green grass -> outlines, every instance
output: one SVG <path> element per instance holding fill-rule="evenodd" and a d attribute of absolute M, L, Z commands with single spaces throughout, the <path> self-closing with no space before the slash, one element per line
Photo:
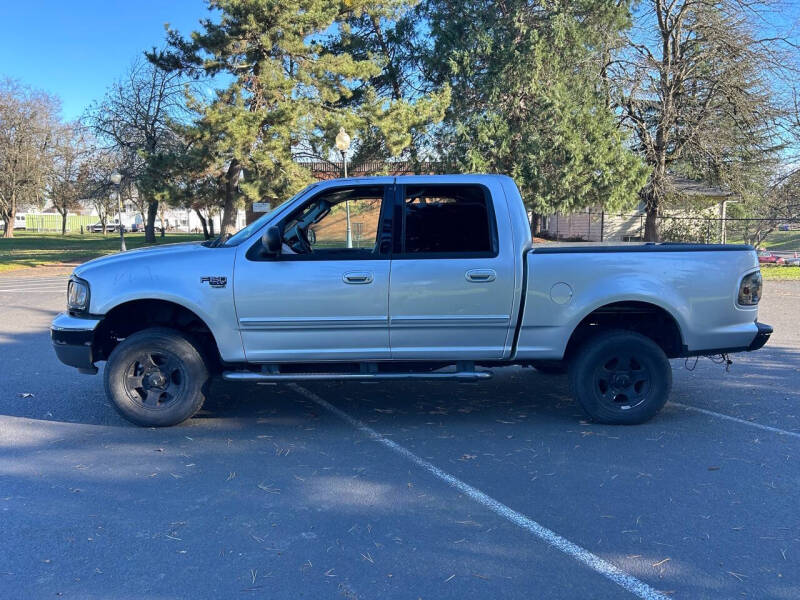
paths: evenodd
<path fill-rule="evenodd" d="M 761 265 L 761 270 L 764 280 L 800 280 L 800 267 L 792 266 L 783 266 Z"/>
<path fill-rule="evenodd" d="M 52 265 L 63 263 L 79 263 L 101 256 L 118 252 L 120 245 L 118 234 L 87 234 L 83 235 L 75 234 L 40 233 L 23 231 L 17 231 L 12 239 L 0 238 L 0 272 L 22 268 Z M 164 238 L 157 236 L 157 245 L 186 241 L 202 240 L 202 235 L 169 233 Z M 132 249 L 146 246 L 143 233 L 132 233 L 125 236 L 127 249 Z"/>
<path fill-rule="evenodd" d="M 789 251 L 800 250 L 800 230 L 793 230 L 791 231 L 775 231 L 768 235 L 761 245 L 770 250 L 785 251 Z"/>

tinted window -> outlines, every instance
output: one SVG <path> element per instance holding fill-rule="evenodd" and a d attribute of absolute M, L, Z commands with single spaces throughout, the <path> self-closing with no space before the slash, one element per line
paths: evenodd
<path fill-rule="evenodd" d="M 449 185 L 445 186 L 407 186 L 403 204 L 404 220 L 404 251 L 409 254 L 476 254 L 481 255 L 493 253 L 493 227 L 489 204 L 486 192 L 482 186 L 472 185 Z"/>

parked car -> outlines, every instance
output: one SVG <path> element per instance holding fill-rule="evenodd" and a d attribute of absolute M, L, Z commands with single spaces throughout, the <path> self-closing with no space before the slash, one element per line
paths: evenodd
<path fill-rule="evenodd" d="M 14 230 L 17 231 L 22 230 L 26 230 L 26 224 L 27 222 L 25 214 L 16 214 L 14 220 Z M 5 230 L 5 222 L 0 219 L 0 230 Z"/>
<path fill-rule="evenodd" d="M 98 222 L 87 227 L 88 231 L 95 233 L 103 233 L 103 227 L 102 223 Z M 105 227 L 105 232 L 119 232 L 118 224 L 114 223 L 107 223 Z M 122 231 L 125 232 L 127 231 L 125 225 L 122 225 Z"/>
<path fill-rule="evenodd" d="M 781 265 L 785 262 L 784 258 L 776 255 L 772 252 L 767 250 L 759 250 L 757 253 L 759 263 L 764 264 L 776 264 Z"/>
<path fill-rule="evenodd" d="M 491 377 L 491 368 L 512 365 L 568 368 L 572 394 L 588 416 L 601 423 L 632 424 L 650 420 L 668 400 L 672 379 L 671 358 L 757 350 L 766 343 L 773 329 L 756 321 L 762 285 L 757 255 L 751 246 L 663 244 L 533 246 L 525 207 L 513 179 L 495 174 L 358 178 L 315 183 L 231 237 L 131 251 L 96 259 L 76 268 L 68 285 L 67 311 L 54 320 L 50 331 L 59 360 L 86 373 L 97 373 L 97 362 L 103 361 L 106 394 L 124 417 L 142 426 L 170 426 L 193 416 L 203 404 L 210 375 L 234 382 L 283 382 L 326 379 L 366 381 L 420 379 L 473 381 Z M 345 203 L 362 224 L 358 248 L 346 231 Z"/>
<path fill-rule="evenodd" d="M 800 257 L 798 257 L 797 253 L 792 257 L 788 257 L 784 258 L 784 264 L 787 266 L 800 266 Z"/>

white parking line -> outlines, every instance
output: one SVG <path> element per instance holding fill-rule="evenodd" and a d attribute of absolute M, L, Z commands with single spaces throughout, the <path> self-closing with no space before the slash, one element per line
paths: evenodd
<path fill-rule="evenodd" d="M 57 281 L 41 282 L 37 281 L 32 283 L 21 281 L 0 281 L 0 290 L 8 291 L 25 290 L 54 289 L 56 288 L 66 290 L 67 286 L 67 280 Z"/>
<path fill-rule="evenodd" d="M 296 384 L 289 384 L 292 389 L 348 423 L 374 441 L 392 450 L 500 516 L 526 530 L 548 544 L 576 560 L 642 599 L 649 600 L 668 600 L 668 596 L 660 592 L 633 576 L 623 571 L 614 565 L 491 497 L 478 489 L 447 473 L 397 443 L 390 440 L 309 390 Z"/>
<path fill-rule="evenodd" d="M 781 435 L 792 436 L 790 437 L 800 438 L 800 433 L 781 429 L 742 419 L 721 413 L 677 402 L 670 402 L 671 405 L 679 407 L 689 411 L 701 413 L 710 416 L 722 419 L 753 427 Z"/>
<path fill-rule="evenodd" d="M 60 288 L 54 289 L 42 288 L 37 289 L 0 289 L 0 293 L 60 293 L 65 291 Z"/>
<path fill-rule="evenodd" d="M 61 291 L 66 293 L 66 286 L 60 286 L 51 285 L 49 286 L 25 287 L 4 287 L 0 286 L 0 292 L 9 292 L 28 291 L 32 292 L 41 291 Z"/>
<path fill-rule="evenodd" d="M 0 285 L 5 284 L 20 284 L 29 283 L 33 284 L 44 283 L 52 283 L 61 282 L 66 283 L 69 279 L 65 276 L 61 276 L 57 277 L 17 277 L 13 278 L 7 277 L 0 277 Z"/>
<path fill-rule="evenodd" d="M 66 292 L 68 278 L 48 279 L 40 279 L 34 278 L 28 279 L 16 278 L 14 279 L 0 279 L 0 293 L 33 292 Z"/>

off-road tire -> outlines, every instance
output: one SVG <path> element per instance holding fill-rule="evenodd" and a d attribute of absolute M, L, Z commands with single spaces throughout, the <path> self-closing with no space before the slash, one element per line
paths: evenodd
<path fill-rule="evenodd" d="M 104 381 L 106 393 L 120 414 L 126 419 L 140 426 L 166 427 L 180 423 L 192 417 L 202 406 L 205 400 L 205 391 L 209 378 L 208 368 L 198 347 L 183 333 L 169 328 L 153 327 L 134 333 L 118 344 L 110 354 L 104 370 Z"/>
<path fill-rule="evenodd" d="M 576 350 L 571 361 L 569 375 L 570 387 L 573 397 L 589 417 L 595 422 L 607 424 L 639 424 L 647 421 L 660 411 L 668 399 L 672 384 L 672 370 L 664 351 L 652 340 L 638 333 L 624 330 L 610 330 L 595 335 Z"/>

